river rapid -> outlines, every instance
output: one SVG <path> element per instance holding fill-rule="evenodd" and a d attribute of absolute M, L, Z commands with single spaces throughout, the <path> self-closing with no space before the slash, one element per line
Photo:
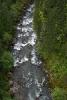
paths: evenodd
<path fill-rule="evenodd" d="M 35 47 L 36 42 L 37 38 L 36 34 L 33 29 L 33 18 L 34 8 L 35 8 L 33 4 L 26 10 L 26 12 L 25 14 L 22 18 L 18 24 L 16 30 L 16 36 L 14 41 L 13 52 L 14 66 L 14 70 L 12 78 L 13 80 L 13 90 L 15 97 L 16 100 L 52 100 L 51 97 L 50 93 L 50 89 L 48 85 L 48 75 L 47 73 L 43 73 L 42 68 L 42 63 L 37 54 Z"/>

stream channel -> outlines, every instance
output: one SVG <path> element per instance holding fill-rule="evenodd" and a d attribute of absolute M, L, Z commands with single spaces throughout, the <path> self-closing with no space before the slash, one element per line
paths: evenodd
<path fill-rule="evenodd" d="M 22 18 L 18 24 L 16 30 L 16 36 L 14 42 L 13 51 L 14 67 L 13 78 L 12 76 L 13 82 L 13 89 L 15 96 L 16 100 L 52 100 L 51 97 L 50 93 L 50 89 L 48 85 L 48 81 L 47 80 L 48 74 L 43 72 L 42 69 L 42 63 L 37 54 L 35 46 L 37 38 L 36 34 L 33 29 L 33 23 L 32 25 L 33 19 L 34 8 L 34 4 L 32 4 L 26 11 L 25 15 Z"/>

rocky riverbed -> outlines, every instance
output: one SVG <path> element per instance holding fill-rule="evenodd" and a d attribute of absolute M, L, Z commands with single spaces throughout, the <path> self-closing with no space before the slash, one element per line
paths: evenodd
<path fill-rule="evenodd" d="M 17 26 L 16 31 L 17 34 L 14 41 L 13 51 L 14 67 L 14 71 L 12 77 L 12 81 L 10 81 L 10 85 L 11 85 L 10 91 L 12 91 L 16 99 L 17 100 L 53 100 L 51 99 L 50 90 L 48 84 L 48 74 L 46 73 L 44 74 L 41 67 L 42 67 L 42 63 L 41 61 L 37 55 L 37 54 L 35 46 L 37 38 L 36 34 L 33 29 L 33 16 L 34 10 L 35 8 L 33 3 L 26 11 L 26 13 L 20 21 Z"/>

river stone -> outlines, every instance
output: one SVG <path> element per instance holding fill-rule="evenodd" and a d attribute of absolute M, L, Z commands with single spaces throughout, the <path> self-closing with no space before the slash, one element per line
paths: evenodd
<path fill-rule="evenodd" d="M 11 78 L 12 74 L 10 71 L 8 74 L 8 78 Z"/>
<path fill-rule="evenodd" d="M 9 82 L 10 87 L 11 86 L 13 86 L 13 81 L 11 79 Z"/>
<path fill-rule="evenodd" d="M 18 89 L 18 87 L 13 87 L 11 88 L 10 89 L 10 94 L 14 94 L 17 93 Z"/>

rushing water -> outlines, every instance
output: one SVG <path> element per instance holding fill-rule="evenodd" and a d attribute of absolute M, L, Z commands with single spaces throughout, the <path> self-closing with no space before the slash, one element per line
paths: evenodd
<path fill-rule="evenodd" d="M 41 69 L 41 65 L 42 63 L 39 59 L 36 52 L 35 47 L 35 45 L 37 37 L 34 31 L 33 30 L 32 25 L 33 17 L 34 5 L 32 5 L 28 8 L 30 9 L 27 9 L 26 13 L 22 19 L 17 26 L 17 36 L 16 36 L 13 50 L 14 64 L 15 69 L 13 75 L 13 83 L 14 81 L 13 87 L 13 91 L 15 95 L 16 100 L 51 100 L 51 97 L 49 91 L 50 91 L 48 87 L 47 78 L 48 75 L 43 73 Z"/>

